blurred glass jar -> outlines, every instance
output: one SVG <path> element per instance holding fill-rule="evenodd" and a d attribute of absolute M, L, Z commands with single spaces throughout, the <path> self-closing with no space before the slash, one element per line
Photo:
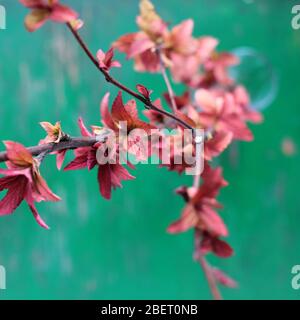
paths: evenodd
<path fill-rule="evenodd" d="M 229 69 L 229 72 L 231 77 L 246 87 L 251 97 L 251 107 L 259 112 L 270 106 L 275 99 L 278 93 L 279 81 L 277 73 L 271 64 L 264 55 L 249 47 L 240 47 L 231 51 L 240 59 L 240 64 Z"/>

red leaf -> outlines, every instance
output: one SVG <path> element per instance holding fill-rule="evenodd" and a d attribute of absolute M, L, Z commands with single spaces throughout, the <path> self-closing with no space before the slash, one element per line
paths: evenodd
<path fill-rule="evenodd" d="M 81 117 L 80 118 L 79 116 L 78 123 L 82 136 L 86 137 L 90 137 L 93 136 L 86 127 Z"/>
<path fill-rule="evenodd" d="M 136 178 L 130 174 L 122 165 L 118 164 L 112 164 L 110 167 L 111 171 L 111 175 L 112 185 L 114 188 L 118 187 L 122 187 L 121 182 L 123 180 L 131 180 Z"/>
<path fill-rule="evenodd" d="M 32 156 L 26 148 L 21 144 L 16 142 L 10 141 L 4 141 L 7 150 L 7 154 L 8 158 L 13 165 L 20 168 L 31 167 L 33 164 L 33 158 Z"/>
<path fill-rule="evenodd" d="M 222 258 L 227 258 L 233 255 L 233 250 L 229 244 L 222 240 L 215 238 L 212 243 L 212 249 L 214 253 L 218 256 Z"/>
<path fill-rule="evenodd" d="M 140 84 L 139 83 L 136 87 L 139 93 L 144 96 L 147 100 L 150 100 L 150 96 L 153 91 L 148 89 L 144 86 Z"/>
<path fill-rule="evenodd" d="M 229 145 L 232 141 L 233 135 L 231 132 L 222 131 L 224 132 L 216 132 L 213 136 L 213 138 L 207 141 L 204 145 L 204 156 L 206 160 L 212 160 L 212 158 L 217 156 L 221 154 Z"/>
<path fill-rule="evenodd" d="M 204 205 L 202 207 L 202 211 L 200 216 L 201 222 L 201 227 L 206 231 L 207 231 L 215 236 L 227 236 L 228 232 L 226 227 L 222 219 L 210 206 Z"/>
<path fill-rule="evenodd" d="M 110 93 L 106 93 L 101 102 L 100 107 L 100 112 L 102 119 L 102 123 L 109 128 L 113 130 L 117 130 L 117 128 L 115 124 L 109 111 L 109 101 Z"/>
<path fill-rule="evenodd" d="M 25 193 L 27 188 L 28 180 L 25 176 L 19 176 L 9 177 L 5 177 L 0 179 L 0 190 L 8 189 L 8 191 L 4 198 L 0 201 L 0 215 L 2 215 L 11 214 L 20 204 L 24 198 L 25 197 Z"/>
<path fill-rule="evenodd" d="M 84 168 L 88 167 L 87 166 L 87 154 L 83 154 L 83 155 L 78 156 L 64 168 L 64 171 L 72 170 L 76 170 Z"/>
<path fill-rule="evenodd" d="M 108 200 L 111 198 L 111 187 L 112 189 L 111 173 L 110 164 L 106 164 L 104 165 L 100 165 L 98 171 L 98 180 L 100 192 L 103 197 Z"/>
<path fill-rule="evenodd" d="M 108 71 L 113 67 L 121 67 L 121 65 L 119 61 L 115 61 L 113 60 L 114 54 L 114 50 L 115 49 L 111 48 L 105 53 L 100 49 L 97 53 L 97 60 L 98 58 L 100 68 L 105 69 L 103 70 Z"/>
<path fill-rule="evenodd" d="M 176 104 L 176 105 L 179 110 L 183 108 L 184 107 L 188 106 L 191 102 L 190 95 L 189 91 L 185 91 L 181 96 L 176 96 L 174 97 Z M 169 93 L 165 93 L 164 96 L 165 99 L 169 106 L 172 107 L 172 104 L 171 99 Z"/>
<path fill-rule="evenodd" d="M 198 221 L 198 217 L 193 207 L 189 205 L 187 205 L 187 206 L 184 210 L 182 215 L 181 218 L 170 225 L 167 230 L 170 233 L 179 233 L 184 232 L 188 230 L 196 225 Z"/>
<path fill-rule="evenodd" d="M 72 9 L 66 6 L 59 4 L 57 4 L 53 6 L 53 10 L 50 16 L 50 19 L 56 22 L 63 23 L 71 22 L 71 21 L 76 19 L 78 18 L 78 14 Z"/>
<path fill-rule="evenodd" d="M 113 43 L 113 47 L 117 48 L 118 50 L 127 54 L 127 56 L 129 55 L 131 46 L 135 39 L 137 35 L 137 33 L 132 33 L 130 34 L 126 34 L 122 36 L 116 41 Z"/>
<path fill-rule="evenodd" d="M 132 119 L 125 109 L 122 97 L 122 93 L 120 90 L 116 98 L 113 103 L 112 108 L 112 117 L 113 121 L 119 122 L 120 121 L 125 121 L 131 123 L 132 123 Z M 127 122 L 127 126 L 129 126 L 128 124 Z"/>
<path fill-rule="evenodd" d="M 61 170 L 65 157 L 67 150 L 60 150 L 62 151 L 58 151 L 56 155 L 56 161 L 57 169 L 60 170 Z"/>
<path fill-rule="evenodd" d="M 42 227 L 47 230 L 50 229 L 49 227 L 43 220 L 39 214 L 34 204 L 34 202 L 32 199 L 29 201 L 27 201 L 30 209 L 31 210 L 34 217 L 37 223 Z"/>
<path fill-rule="evenodd" d="M 196 127 L 196 125 L 194 121 L 186 115 L 180 111 L 176 111 L 176 115 L 178 118 L 182 120 L 189 125 L 194 128 Z"/>
<path fill-rule="evenodd" d="M 235 288 L 238 286 L 237 282 L 230 277 L 222 271 L 218 269 L 214 268 L 211 268 L 211 272 L 212 271 L 215 278 L 219 283 L 227 287 L 231 288 Z"/>

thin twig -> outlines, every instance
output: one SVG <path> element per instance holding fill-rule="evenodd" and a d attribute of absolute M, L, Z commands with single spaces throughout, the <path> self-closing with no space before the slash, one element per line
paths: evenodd
<path fill-rule="evenodd" d="M 212 295 L 215 301 L 216 300 L 222 300 L 222 297 L 220 292 L 218 288 L 216 279 L 212 271 L 212 269 L 206 260 L 205 256 L 203 255 L 199 249 L 201 245 L 202 233 L 199 229 L 195 229 L 195 252 L 194 259 L 197 260 L 202 268 L 206 278 Z"/>
<path fill-rule="evenodd" d="M 212 270 L 208 263 L 203 255 L 199 254 L 198 256 L 198 260 L 203 270 L 205 275 L 213 297 L 216 300 L 222 300 L 222 297 L 219 290 L 217 286 L 216 280 L 212 272 Z"/>
<path fill-rule="evenodd" d="M 79 34 L 71 25 L 72 24 L 67 23 L 68 27 L 79 44 L 91 61 L 96 67 L 104 76 L 107 82 L 112 84 L 135 98 L 140 101 L 145 105 L 151 110 L 155 111 L 167 117 L 171 118 L 186 128 L 194 131 L 194 128 L 187 123 L 183 120 L 179 118 L 175 115 L 157 107 L 148 99 L 137 93 L 132 90 L 115 79 L 109 74 L 109 72 L 99 66 L 97 59 L 93 55 Z"/>
<path fill-rule="evenodd" d="M 177 109 L 178 110 L 175 98 L 175 95 L 170 81 L 168 76 L 164 61 L 163 60 L 161 51 L 160 47 L 159 49 L 158 47 L 156 51 L 159 58 L 161 70 L 161 73 L 165 82 L 168 92 L 170 99 L 171 104 L 173 112 L 176 113 Z"/>

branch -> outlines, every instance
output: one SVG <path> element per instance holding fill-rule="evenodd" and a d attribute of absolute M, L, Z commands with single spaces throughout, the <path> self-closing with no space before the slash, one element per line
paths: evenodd
<path fill-rule="evenodd" d="M 199 254 L 198 259 L 199 262 L 203 270 L 210 288 L 214 300 L 222 300 L 222 298 L 219 290 L 217 286 L 216 280 L 208 263 L 203 255 Z"/>
<path fill-rule="evenodd" d="M 67 25 L 73 35 L 79 44 L 91 61 L 96 67 L 104 76 L 107 82 L 112 84 L 135 98 L 143 103 L 149 109 L 155 111 L 168 117 L 174 120 L 195 133 L 194 128 L 179 118 L 175 115 L 166 111 L 156 107 L 150 100 L 140 95 L 116 80 L 109 74 L 109 72 L 100 67 L 98 62 L 89 49 L 77 31 L 67 22 Z M 219 291 L 217 285 L 216 280 L 214 276 L 211 271 L 210 267 L 206 261 L 204 256 L 200 255 L 198 258 L 206 277 L 214 299 L 218 300 L 222 299 Z M 161 64 L 161 71 L 167 86 L 172 105 L 173 112 L 177 110 L 176 102 L 174 98 L 174 94 L 169 80 L 160 54 L 159 53 Z M 198 185 L 200 180 L 199 179 L 200 177 L 196 175 L 194 185 Z"/>
<path fill-rule="evenodd" d="M 175 99 L 175 95 L 170 81 L 168 77 L 164 61 L 163 62 L 162 54 L 160 48 L 157 48 L 157 54 L 159 58 L 161 69 L 161 73 L 164 79 L 168 92 L 170 99 L 173 112 L 175 112 L 178 110 L 177 105 Z"/>
<path fill-rule="evenodd" d="M 65 140 L 63 140 L 57 143 L 52 143 L 44 144 L 26 148 L 34 156 L 38 156 L 42 154 L 48 154 L 57 151 L 66 150 L 70 150 L 82 147 L 88 147 L 93 145 L 98 142 L 104 142 L 107 137 L 110 134 L 106 131 L 101 134 L 94 137 L 69 137 Z M 6 152 L 0 152 L 0 162 L 4 162 L 9 160 Z"/>
<path fill-rule="evenodd" d="M 214 275 L 210 266 L 206 260 L 204 255 L 197 249 L 200 245 L 201 238 L 201 234 L 199 230 L 195 230 L 195 252 L 194 259 L 198 261 L 200 264 L 202 268 L 206 278 L 212 295 L 215 301 L 216 300 L 222 300 L 222 297 L 218 288 L 216 279 Z"/>
<path fill-rule="evenodd" d="M 150 100 L 135 92 L 121 83 L 119 82 L 110 75 L 109 72 L 100 67 L 98 62 L 89 49 L 77 31 L 72 27 L 70 23 L 67 23 L 67 25 L 73 35 L 79 44 L 91 61 L 96 67 L 104 76 L 107 82 L 112 84 L 135 98 L 140 101 L 145 105 L 146 105 L 148 109 L 155 111 L 167 117 L 171 118 L 186 128 L 192 130 L 194 133 L 194 128 L 187 123 L 183 120 L 179 118 L 175 115 L 159 108 L 154 105 Z"/>

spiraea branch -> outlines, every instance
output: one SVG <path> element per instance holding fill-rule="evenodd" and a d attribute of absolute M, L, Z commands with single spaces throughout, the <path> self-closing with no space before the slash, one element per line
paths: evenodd
<path fill-rule="evenodd" d="M 248 122 L 258 123 L 262 121 L 261 114 L 251 109 L 250 99 L 246 89 L 229 76 L 228 69 L 240 62 L 232 53 L 217 51 L 218 40 L 210 36 L 195 37 L 193 33 L 194 21 L 190 18 L 171 28 L 157 12 L 150 0 L 140 0 L 140 12 L 136 20 L 138 25 L 137 32 L 123 35 L 111 44 L 111 48 L 105 52 L 101 49 L 94 55 L 78 31 L 85 25 L 77 12 L 59 1 L 29 0 L 18 0 L 30 10 L 25 19 L 25 26 L 29 32 L 34 32 L 49 21 L 66 25 L 90 61 L 104 77 L 108 83 L 121 90 L 111 103 L 109 91 L 101 100 L 101 123 L 87 127 L 80 117 L 78 121 L 81 137 L 70 137 L 63 132 L 60 123 L 40 122 L 48 135 L 35 146 L 26 148 L 22 144 L 11 141 L 4 141 L 6 151 L 0 152 L 0 162 L 5 162 L 7 169 L 0 169 L 0 191 L 7 191 L 0 203 L 0 216 L 13 213 L 23 201 L 27 203 L 37 223 L 44 228 L 49 228 L 37 211 L 34 203 L 42 201 L 60 201 L 59 197 L 51 191 L 40 172 L 43 159 L 50 154 L 55 154 L 58 168 L 62 167 L 67 151 L 75 151 L 73 159 L 63 170 L 96 169 L 100 193 L 106 199 L 111 199 L 112 190 L 121 186 L 122 181 L 135 179 L 128 170 L 135 168 L 130 161 L 110 163 L 111 157 L 121 159 L 122 150 L 126 151 L 142 161 L 154 155 L 160 159 L 166 146 L 170 147 L 169 162 L 165 166 L 171 171 L 181 174 L 192 165 L 187 161 L 177 162 L 187 149 L 196 159 L 204 161 L 203 172 L 194 176 L 189 186 L 183 185 L 175 189 L 177 193 L 185 201 L 181 216 L 168 227 L 167 231 L 172 234 L 194 230 L 194 258 L 202 267 L 214 299 L 222 299 L 218 284 L 233 288 L 237 284 L 222 271 L 209 264 L 206 256 L 213 254 L 221 258 L 227 258 L 233 255 L 233 248 L 224 240 L 228 235 L 228 228 L 218 212 L 222 205 L 216 200 L 222 188 L 228 185 L 223 176 L 222 167 L 212 167 L 212 161 L 223 153 L 232 142 L 237 140 L 252 141 L 254 137 L 248 126 Z M 110 72 L 111 68 L 121 67 L 121 63 L 115 59 L 115 50 L 123 53 L 133 61 L 135 72 L 160 73 L 167 92 L 154 92 L 140 83 L 135 90 L 114 78 Z M 143 132 L 147 134 L 147 139 L 157 138 L 157 134 L 152 133 L 157 129 L 178 129 L 167 145 L 160 139 L 154 139 L 155 148 L 141 147 Z M 198 154 L 200 140 L 196 133 L 201 129 L 205 132 L 204 153 Z M 183 148 L 178 148 L 184 139 L 184 128 L 192 131 L 192 137 Z M 138 112 L 137 103 L 141 103 L 145 107 L 143 111 L 148 121 L 143 120 Z M 177 83 L 185 90 L 180 94 L 176 94 Z M 122 93 L 128 94 L 132 99 L 124 102 Z M 112 132 L 121 139 L 110 139 Z M 125 121 L 126 130 L 119 134 Z M 132 136 L 134 130 L 140 130 L 138 135 Z M 103 148 L 102 158 L 97 157 Z M 169 137 L 168 131 L 162 134 Z M 154 93 L 158 99 L 153 99 Z"/>

